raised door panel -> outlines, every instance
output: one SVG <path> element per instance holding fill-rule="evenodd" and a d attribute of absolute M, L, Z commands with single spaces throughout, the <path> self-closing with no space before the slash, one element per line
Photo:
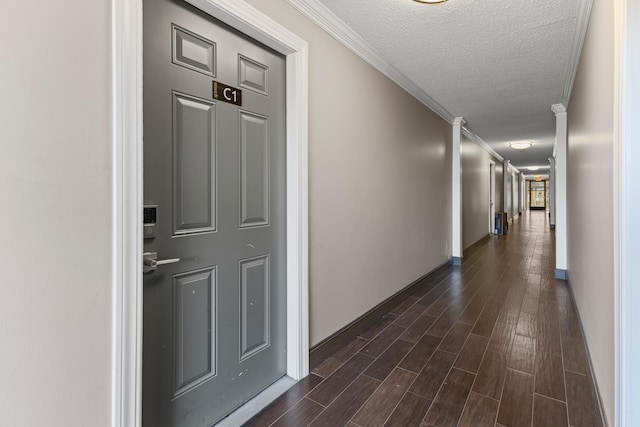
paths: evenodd
<path fill-rule="evenodd" d="M 216 323 L 217 303 L 217 290 L 216 269 L 213 267 L 174 276 L 173 281 L 173 379 L 173 398 L 185 393 L 216 375 L 217 343 Z"/>
<path fill-rule="evenodd" d="M 209 231 L 215 231 L 216 221 L 216 168 L 215 119 L 216 114 L 215 103 L 186 95 L 173 92 L 173 175 L 174 235 L 181 235 Z"/>
<path fill-rule="evenodd" d="M 268 67 L 260 63 L 242 55 L 239 55 L 239 62 L 238 66 L 239 72 L 239 78 L 238 78 L 240 87 L 265 95 L 268 95 L 268 84 L 269 80 L 268 71 Z"/>
<path fill-rule="evenodd" d="M 196 34 L 172 24 L 172 62 L 177 65 L 214 77 L 216 76 L 216 44 Z"/>
<path fill-rule="evenodd" d="M 240 110 L 240 198 L 241 210 L 240 227 L 251 227 L 269 225 L 269 136 L 268 121 L 266 117 Z"/>
<path fill-rule="evenodd" d="M 270 286 L 269 255 L 240 261 L 240 319 L 241 343 L 240 356 L 241 360 L 251 356 L 269 346 L 269 333 L 270 315 L 269 310 Z"/>

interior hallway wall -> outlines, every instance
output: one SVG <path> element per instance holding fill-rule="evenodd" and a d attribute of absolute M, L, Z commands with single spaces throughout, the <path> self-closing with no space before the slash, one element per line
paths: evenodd
<path fill-rule="evenodd" d="M 568 274 L 583 324 L 590 353 L 609 424 L 614 425 L 615 401 L 614 312 L 613 227 L 613 204 L 614 72 L 614 2 L 595 1 L 568 112 L 567 196 L 568 232 Z"/>
<path fill-rule="evenodd" d="M 41 425 L 77 427 L 110 425 L 111 379 L 111 241 L 110 62 L 110 0 L 87 1 L 70 0 L 63 2 L 1 2 L 0 36 L 4 41 L 0 85 L 3 102 L 0 108 L 0 128 L 3 132 L 0 147 L 0 220 L 4 225 L 0 231 L 0 257 L 3 275 L 0 291 L 0 424 L 4 426 L 34 426 Z"/>
<path fill-rule="evenodd" d="M 284 0 L 248 0 L 251 4 L 310 43 L 309 118 L 310 290 L 310 311 L 311 345 L 318 343 L 428 272 L 447 261 L 451 251 L 451 126 L 310 21 Z"/>
<path fill-rule="evenodd" d="M 496 162 L 495 175 L 495 184 L 496 190 L 495 201 L 495 212 L 501 212 L 503 203 L 502 196 L 503 179 L 502 170 L 502 162 L 492 156 L 482 147 L 463 135 L 461 142 L 462 186 L 463 236 L 463 248 L 466 249 L 489 233 L 489 213 L 490 207 L 489 203 L 490 183 L 490 161 Z"/>

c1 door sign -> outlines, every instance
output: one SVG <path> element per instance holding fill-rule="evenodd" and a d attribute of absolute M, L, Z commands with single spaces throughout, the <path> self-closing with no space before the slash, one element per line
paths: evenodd
<path fill-rule="evenodd" d="M 214 99 L 240 106 L 242 106 L 242 91 L 239 89 L 214 81 L 213 82 L 213 97 Z"/>

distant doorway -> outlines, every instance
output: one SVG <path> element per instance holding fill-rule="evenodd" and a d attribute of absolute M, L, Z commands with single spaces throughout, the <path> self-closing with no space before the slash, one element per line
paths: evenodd
<path fill-rule="evenodd" d="M 548 205 L 548 186 L 547 184 L 548 180 L 542 180 L 540 181 L 528 181 L 529 206 L 530 210 L 546 210 Z"/>

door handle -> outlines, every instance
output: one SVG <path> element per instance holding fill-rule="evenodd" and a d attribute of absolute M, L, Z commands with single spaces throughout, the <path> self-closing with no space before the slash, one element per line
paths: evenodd
<path fill-rule="evenodd" d="M 149 259 L 145 259 L 144 262 L 145 265 L 154 268 L 158 266 L 180 262 L 180 258 L 174 258 L 170 259 L 161 260 Z"/>
<path fill-rule="evenodd" d="M 143 255 L 143 272 L 146 273 L 151 272 L 156 270 L 158 266 L 176 263 L 182 260 L 179 258 L 173 258 L 161 260 L 157 260 L 157 252 L 144 252 Z"/>

